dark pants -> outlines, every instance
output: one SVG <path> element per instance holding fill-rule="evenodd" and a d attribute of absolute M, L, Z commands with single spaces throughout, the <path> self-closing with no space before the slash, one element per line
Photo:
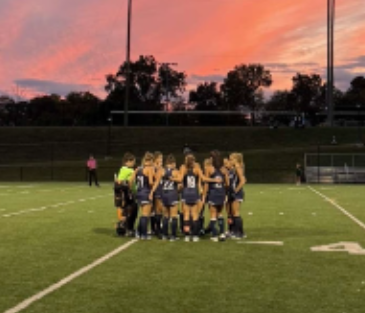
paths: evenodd
<path fill-rule="evenodd" d="M 98 185 L 97 173 L 95 169 L 91 170 L 89 170 L 89 185 L 92 186 L 92 182 L 94 181 L 95 185 L 98 186 L 99 184 Z"/>

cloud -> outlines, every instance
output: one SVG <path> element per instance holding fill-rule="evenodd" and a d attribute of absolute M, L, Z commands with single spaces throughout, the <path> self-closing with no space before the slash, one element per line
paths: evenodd
<path fill-rule="evenodd" d="M 61 96 L 65 96 L 72 91 L 89 91 L 94 88 L 93 86 L 80 84 L 66 83 L 51 81 L 32 79 L 19 79 L 14 82 L 18 85 L 23 88 L 27 88 L 38 91 L 38 92 L 48 94 L 57 94 Z"/>
<path fill-rule="evenodd" d="M 201 79 L 220 79 L 237 64 L 254 62 L 272 66 L 275 81 L 272 89 L 290 88 L 293 72 L 319 70 L 326 66 L 326 1 L 258 0 L 201 0 L 197 1 L 139 0 L 134 3 L 132 25 L 132 59 L 142 54 L 153 54 L 161 62 L 179 62 L 179 69 L 189 73 L 189 85 Z M 115 72 L 125 58 L 127 0 L 73 0 L 71 6 L 69 1 L 59 0 L 24 0 L 21 6 L 15 0 L 0 0 L 0 89 L 10 89 L 13 82 L 25 78 L 36 81 L 54 82 L 59 85 L 73 88 L 87 86 L 103 97 L 104 74 Z M 337 74 L 341 81 L 359 72 L 364 62 L 358 57 L 364 54 L 365 48 L 363 22 L 365 18 L 365 10 L 360 10 L 363 6 L 363 0 L 337 0 L 336 53 Z M 44 85 L 40 84 L 38 88 L 44 90 Z"/>

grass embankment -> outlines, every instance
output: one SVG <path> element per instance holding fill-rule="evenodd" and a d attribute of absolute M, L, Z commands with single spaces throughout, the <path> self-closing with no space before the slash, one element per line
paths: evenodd
<path fill-rule="evenodd" d="M 101 161 L 108 152 L 108 128 L 6 128 L 0 129 L 0 165 L 15 165 L 15 168 L 0 168 L 0 180 L 85 180 L 84 163 L 89 153 L 95 154 L 99 161 L 100 168 L 99 172 L 100 178 L 109 180 L 113 172 L 120 164 L 120 160 L 124 152 L 130 151 L 139 157 L 147 150 L 159 150 L 165 153 L 174 153 L 180 162 L 182 161 L 181 152 L 184 143 L 191 145 L 196 152 L 199 160 L 203 160 L 211 149 L 218 149 L 225 152 L 240 151 L 244 153 L 247 166 L 247 175 L 252 182 L 288 182 L 292 180 L 296 161 L 302 163 L 305 152 L 317 152 L 317 146 L 321 144 L 321 152 L 363 152 L 364 150 L 355 147 L 355 143 L 359 142 L 359 134 L 357 129 L 349 128 L 315 128 L 302 130 L 284 129 L 271 130 L 266 128 L 239 128 L 235 127 L 215 128 L 122 128 L 114 127 L 111 131 L 110 152 L 114 159 L 106 161 Z M 335 147 L 330 146 L 332 136 L 336 136 L 339 146 Z"/>

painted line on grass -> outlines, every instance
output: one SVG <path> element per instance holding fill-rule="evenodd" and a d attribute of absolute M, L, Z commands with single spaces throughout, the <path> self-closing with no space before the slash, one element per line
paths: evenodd
<path fill-rule="evenodd" d="M 94 268 L 98 266 L 107 261 L 121 252 L 125 250 L 138 241 L 139 240 L 135 239 L 124 244 L 111 252 L 100 258 L 96 260 L 92 263 L 82 268 L 63 279 L 31 297 L 23 301 L 17 305 L 5 311 L 4 313 L 16 313 L 21 311 L 25 309 L 35 302 L 42 299 L 42 298 L 55 291 L 82 275 L 90 271 Z"/>
<path fill-rule="evenodd" d="M 80 199 L 64 202 L 57 203 L 52 205 L 43 206 L 38 208 L 34 208 L 22 210 L 20 211 L 7 213 L 2 215 L 3 218 L 7 218 L 20 215 L 27 214 L 34 212 L 43 211 L 48 209 L 55 208 L 62 206 L 66 206 L 77 203 L 78 202 L 83 202 L 87 201 L 91 199 L 99 198 L 103 198 L 111 196 L 113 194 L 107 194 L 105 195 L 101 195 L 94 197 L 90 198 L 86 198 Z"/>
<path fill-rule="evenodd" d="M 284 244 L 284 242 L 280 241 L 241 241 L 237 243 L 242 244 L 251 244 L 262 245 L 266 245 L 283 246 Z"/>
<path fill-rule="evenodd" d="M 323 194 L 310 186 L 308 186 L 309 189 L 316 194 L 330 203 L 348 217 L 354 222 L 359 225 L 359 226 L 365 230 L 365 224 L 360 220 L 350 213 L 345 209 L 334 201 Z"/>

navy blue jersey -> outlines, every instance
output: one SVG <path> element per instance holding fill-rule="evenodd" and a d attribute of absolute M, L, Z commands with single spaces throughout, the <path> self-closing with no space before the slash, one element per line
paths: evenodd
<path fill-rule="evenodd" d="M 177 183 L 169 179 L 172 177 L 173 170 L 166 167 L 164 176 L 163 176 L 160 184 L 163 191 L 164 192 L 168 191 L 177 190 Z"/>
<path fill-rule="evenodd" d="M 140 204 L 146 204 L 150 202 L 149 197 L 149 195 L 151 191 L 151 187 L 149 184 L 149 180 L 147 176 L 143 173 L 144 169 L 144 167 L 140 167 L 137 172 L 136 176 L 137 192 L 137 198 Z"/>
<path fill-rule="evenodd" d="M 197 203 L 200 199 L 199 190 L 199 176 L 195 174 L 193 170 L 188 170 L 186 174 L 184 175 L 183 180 L 183 185 L 182 200 L 187 204 L 193 204 Z"/>
<path fill-rule="evenodd" d="M 237 193 L 236 190 L 237 187 L 240 183 L 240 179 L 236 171 L 233 171 L 232 180 L 231 182 L 230 180 L 230 196 L 231 200 L 236 201 L 244 200 L 243 199 L 243 188 L 241 188 Z"/>
<path fill-rule="evenodd" d="M 170 179 L 172 176 L 173 170 L 166 167 L 164 176 L 162 178 L 162 201 L 165 207 L 175 206 L 178 202 L 178 193 L 177 188 L 178 190 L 178 184 Z"/>
<path fill-rule="evenodd" d="M 217 183 L 209 183 L 209 189 L 208 187 L 209 196 L 208 200 L 210 204 L 217 205 L 223 205 L 225 200 L 226 194 L 225 177 L 223 173 L 219 170 L 215 169 L 213 173 L 210 176 L 211 179 L 221 178 L 223 182 Z"/>

